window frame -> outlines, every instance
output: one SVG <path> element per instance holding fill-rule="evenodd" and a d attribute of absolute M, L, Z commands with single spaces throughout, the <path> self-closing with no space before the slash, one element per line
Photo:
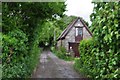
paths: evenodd
<path fill-rule="evenodd" d="M 82 27 L 75 26 L 75 36 L 82 36 L 83 38 L 83 27 Z M 79 32 L 80 28 L 81 28 L 82 34 L 79 34 Z"/>

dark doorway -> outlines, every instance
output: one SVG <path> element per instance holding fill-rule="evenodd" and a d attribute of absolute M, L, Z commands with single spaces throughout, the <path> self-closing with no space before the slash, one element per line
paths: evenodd
<path fill-rule="evenodd" d="M 79 43 L 69 42 L 69 50 L 70 52 L 70 48 L 71 46 L 74 53 L 74 57 L 79 57 L 80 56 L 78 48 L 79 47 Z"/>

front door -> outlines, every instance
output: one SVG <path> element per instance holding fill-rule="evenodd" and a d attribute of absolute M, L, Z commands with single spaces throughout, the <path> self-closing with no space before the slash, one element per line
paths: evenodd
<path fill-rule="evenodd" d="M 69 42 L 69 50 L 70 52 L 70 48 L 71 46 L 74 53 L 74 57 L 79 57 L 80 56 L 78 48 L 79 47 L 79 43 L 75 43 Z"/>

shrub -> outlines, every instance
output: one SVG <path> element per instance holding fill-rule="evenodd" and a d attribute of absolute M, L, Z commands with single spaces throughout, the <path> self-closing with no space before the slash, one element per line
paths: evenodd
<path fill-rule="evenodd" d="M 4 78 L 4 77 L 11 78 L 11 77 L 20 77 L 20 76 L 24 76 L 27 75 L 27 72 L 25 72 L 27 70 L 27 67 L 25 67 L 25 61 L 24 59 L 27 53 L 27 51 L 28 49 L 27 49 L 27 45 L 24 43 L 27 42 L 27 38 L 26 35 L 21 31 L 20 30 L 15 30 L 11 32 L 8 35 L 3 35 L 3 51 L 2 51 L 2 65 L 3 65 L 3 74 L 2 77 Z M 26 68 L 26 70 L 24 70 Z M 18 65 L 20 65 L 18 66 Z M 23 74 L 25 74 L 23 75 Z"/>
<path fill-rule="evenodd" d="M 86 41 L 80 42 L 80 50 L 82 55 L 79 60 L 80 64 L 76 61 L 76 65 L 77 64 L 81 65 L 79 66 L 80 70 L 84 70 L 82 71 L 87 73 L 86 74 L 95 79 L 100 79 L 107 78 L 112 79 L 116 78 L 120 78 L 120 48 L 119 50 L 120 42 L 120 29 L 119 24 L 120 18 L 119 14 L 120 10 L 120 4 L 119 2 L 115 2 L 107 3 L 108 2 L 102 3 L 97 2 L 99 3 L 94 2 L 94 4 L 95 4 L 93 13 L 91 15 L 91 20 L 92 22 L 91 29 L 93 33 L 94 37 L 93 42 L 92 40 L 90 44 L 89 39 L 87 43 Z M 95 41 L 95 47 L 93 44 Z"/>
<path fill-rule="evenodd" d="M 14 30 L 10 32 L 8 33 L 10 34 L 4 35 L 3 34 L 2 43 L 3 47 L 2 54 L 2 64 L 3 68 L 2 71 L 3 69 L 2 76 L 4 78 L 11 78 L 15 77 L 13 78 L 29 77 L 31 74 L 33 70 L 36 66 L 38 62 L 39 56 L 40 51 L 39 50 L 38 46 L 34 46 L 34 48 L 31 53 L 28 53 L 29 46 L 27 45 L 27 41 L 28 41 L 27 37 L 24 33 L 24 32 L 18 29 L 19 30 Z"/>
<path fill-rule="evenodd" d="M 51 47 L 52 52 L 61 59 L 68 61 L 69 61 L 73 60 L 73 57 L 66 55 L 68 54 L 66 49 L 63 47 L 61 47 L 58 49 L 53 48 L 55 47 Z"/>
<path fill-rule="evenodd" d="M 3 57 L 2 58 L 3 64 L 8 63 L 14 62 L 15 63 L 20 60 L 23 58 L 21 57 L 24 57 L 27 53 L 27 49 L 28 51 L 27 45 L 25 44 L 27 41 L 27 37 L 26 36 L 22 31 L 18 30 L 15 30 L 9 33 L 7 34 L 9 35 L 3 35 L 3 53 L 2 51 L 3 55 L 2 53 Z M 15 58 L 18 57 L 20 58 Z M 17 60 L 14 60 L 15 59 Z"/>
<path fill-rule="evenodd" d="M 90 39 L 88 40 L 83 40 L 80 42 L 79 49 L 81 55 L 79 59 L 75 59 L 75 65 L 74 65 L 77 70 L 82 73 L 88 77 L 95 79 L 110 78 L 119 78 L 120 72 L 119 74 L 119 70 L 120 70 L 118 65 L 119 61 L 118 57 L 119 57 L 117 53 L 116 54 L 110 53 L 113 51 L 109 52 L 105 52 L 107 53 L 103 52 L 102 48 L 101 51 L 98 46 L 99 46 L 98 43 L 99 42 L 94 39 Z"/>
<path fill-rule="evenodd" d="M 81 41 L 79 46 L 80 58 L 76 59 L 75 60 L 75 66 L 74 64 L 75 68 L 76 69 L 88 76 L 90 75 L 88 74 L 94 74 L 92 72 L 93 66 L 96 62 L 95 63 L 94 56 L 95 58 L 94 52 L 96 52 L 92 50 L 96 45 L 95 41 L 92 39 L 88 39 L 90 40 L 83 40 Z"/>

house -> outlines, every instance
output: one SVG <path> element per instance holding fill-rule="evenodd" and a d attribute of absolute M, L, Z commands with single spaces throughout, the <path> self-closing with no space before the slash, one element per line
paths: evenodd
<path fill-rule="evenodd" d="M 83 20 L 79 17 L 77 18 L 67 26 L 67 27 L 61 34 L 58 38 L 57 41 L 57 47 L 59 48 L 61 46 L 65 47 L 68 52 L 72 50 L 71 49 L 73 50 L 75 58 L 76 56 L 80 56 L 78 49 L 79 44 L 81 40 L 91 38 L 92 36 L 92 34 L 89 30 L 87 26 Z"/>

